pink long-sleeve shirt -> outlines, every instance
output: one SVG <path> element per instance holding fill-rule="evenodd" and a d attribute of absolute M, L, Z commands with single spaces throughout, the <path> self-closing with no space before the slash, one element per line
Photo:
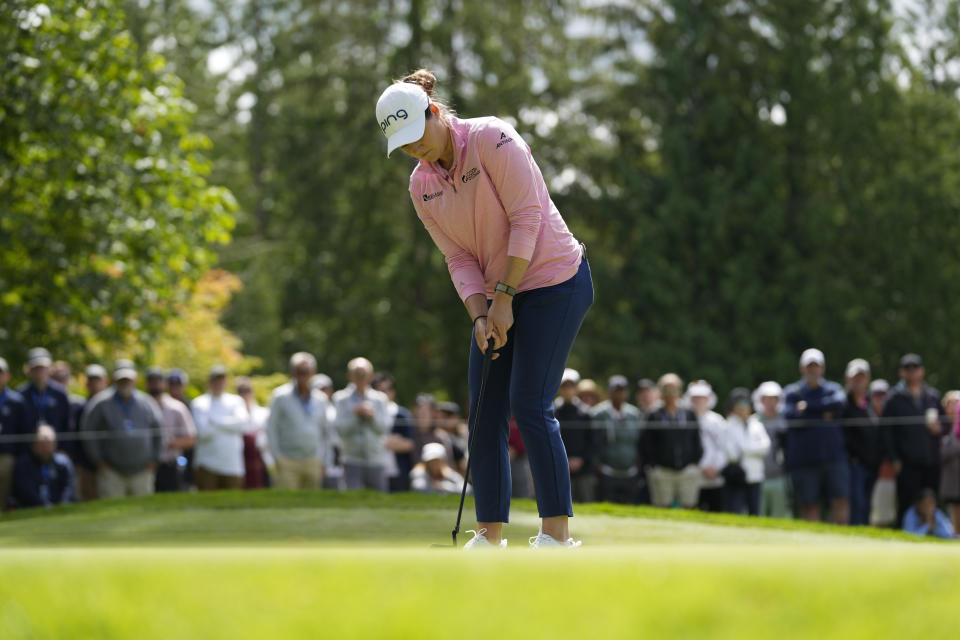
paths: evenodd
<path fill-rule="evenodd" d="M 449 172 L 436 163 L 420 162 L 411 175 L 409 190 L 419 218 L 444 256 L 453 282 L 462 301 L 479 292 L 492 299 L 496 284 L 504 275 L 508 256 L 529 260 L 530 264 L 517 288 L 519 292 L 555 285 L 572 278 L 577 272 L 582 259 L 582 250 L 551 199 L 542 175 L 533 158 L 529 147 L 509 124 L 495 117 L 460 119 L 451 117 L 451 125 L 454 148 L 454 163 Z"/>

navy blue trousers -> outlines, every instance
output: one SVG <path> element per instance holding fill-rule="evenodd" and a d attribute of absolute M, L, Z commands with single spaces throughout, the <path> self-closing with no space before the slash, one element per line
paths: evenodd
<path fill-rule="evenodd" d="M 514 324 L 507 335 L 507 342 L 491 365 L 483 402 L 475 427 L 479 429 L 471 456 L 471 471 L 478 522 L 509 522 L 511 479 L 508 439 L 511 414 L 516 418 L 530 464 L 540 517 L 573 516 L 568 460 L 553 406 L 568 356 L 586 313 L 595 298 L 589 264 L 584 256 L 576 276 L 558 285 L 517 293 L 513 301 Z M 481 379 L 483 355 L 471 333 L 469 380 L 471 399 L 471 416 L 475 414 Z"/>

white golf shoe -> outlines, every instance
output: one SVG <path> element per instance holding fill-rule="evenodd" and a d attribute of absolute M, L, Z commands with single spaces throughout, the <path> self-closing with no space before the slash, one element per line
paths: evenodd
<path fill-rule="evenodd" d="M 562 542 L 557 540 L 551 536 L 540 531 L 537 536 L 529 537 L 530 549 L 541 549 L 558 548 L 571 549 L 578 548 L 582 545 L 582 541 L 576 541 L 572 538 L 568 538 L 567 540 Z"/>
<path fill-rule="evenodd" d="M 483 528 L 478 531 L 469 530 L 465 533 L 473 533 L 474 537 L 465 544 L 463 550 L 480 549 L 486 548 L 489 549 L 506 549 L 507 545 L 507 539 L 502 539 L 498 545 L 494 545 L 486 538 L 485 534 L 487 529 Z"/>

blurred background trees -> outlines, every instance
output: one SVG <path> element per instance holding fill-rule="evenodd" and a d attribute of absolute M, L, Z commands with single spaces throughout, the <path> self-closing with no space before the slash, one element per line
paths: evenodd
<path fill-rule="evenodd" d="M 686 378 L 707 377 L 721 389 L 795 377 L 797 355 L 808 345 L 824 349 L 834 378 L 849 357 L 867 357 L 879 375 L 894 377 L 896 359 L 907 349 L 925 354 L 934 382 L 954 384 L 960 377 L 960 347 L 951 328 L 960 314 L 960 260 L 959 43 L 957 2 L 746 0 L 473 3 L 462 0 L 358 0 L 347 2 L 276 0 L 99 0 L 98 34 L 116 48 L 114 66 L 81 61 L 98 49 L 81 24 L 53 5 L 39 27 L 24 30 L 22 14 L 37 4 L 18 0 L 2 29 L 0 202 L 5 247 L 0 260 L 0 351 L 38 335 L 56 347 L 73 348 L 77 328 L 109 317 L 137 319 L 142 327 L 160 327 L 175 304 L 139 305 L 125 283 L 97 271 L 91 254 L 134 265 L 118 247 L 83 248 L 94 241 L 73 235 L 79 226 L 123 244 L 132 233 L 166 266 L 181 252 L 217 250 L 219 265 L 243 281 L 225 311 L 224 322 L 263 372 L 282 370 L 291 351 L 309 349 L 339 384 L 348 358 L 362 353 L 397 376 L 402 400 L 419 390 L 446 390 L 462 401 L 470 328 L 439 255 L 415 215 L 405 188 L 414 163 L 401 155 L 388 160 L 372 113 L 376 98 L 389 81 L 423 65 L 438 74 L 440 93 L 465 117 L 496 115 L 511 120 L 530 144 L 571 230 L 588 245 L 598 296 L 569 363 L 598 378 L 617 372 L 653 377 L 671 368 Z M 123 118 L 145 99 L 134 87 L 169 87 L 164 128 L 159 145 L 134 145 L 139 136 L 110 138 L 99 108 Z M 42 293 L 71 273 L 78 263 L 100 275 L 76 306 L 98 305 L 55 326 L 41 313 L 53 300 Z M 26 150 L 29 139 L 58 121 L 44 92 L 64 91 L 70 81 L 78 82 L 63 107 L 79 125 L 60 136 L 62 161 Z M 143 268 L 169 286 L 156 300 L 183 299 L 208 263 L 184 257 L 191 269 Z M 93 175 L 73 176 L 93 135 L 117 158 Z M 203 182 L 198 191 L 179 191 L 177 178 L 155 169 L 161 157 Z M 59 201 L 71 188 L 113 194 L 108 201 Z M 35 241 L 65 246 L 66 256 L 30 250 L 28 229 L 36 229 Z M 216 246 L 228 227 L 228 188 L 237 201 L 232 242 Z M 145 202 L 124 181 L 144 173 L 153 178 Z M 170 228 L 142 230 L 136 221 L 174 219 L 194 216 Z M 174 162 L 198 149 L 208 161 Z M 111 87 L 116 94 L 83 110 Z M 42 41 L 48 57 L 30 53 Z M 90 89 L 78 68 L 99 83 Z"/>

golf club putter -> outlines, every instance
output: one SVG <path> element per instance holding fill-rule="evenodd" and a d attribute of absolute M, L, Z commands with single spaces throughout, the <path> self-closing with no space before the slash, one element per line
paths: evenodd
<path fill-rule="evenodd" d="M 470 469 L 473 456 L 474 445 L 479 427 L 478 423 L 480 411 L 483 404 L 485 389 L 494 351 L 494 339 L 489 338 L 482 366 L 480 388 L 475 409 L 470 418 L 472 424 L 470 430 L 470 438 L 468 447 L 467 464 L 465 471 L 463 484 L 455 527 L 452 531 L 452 545 L 435 543 L 430 546 L 437 548 L 457 548 L 457 538 L 460 528 L 466 490 L 470 477 Z"/>

